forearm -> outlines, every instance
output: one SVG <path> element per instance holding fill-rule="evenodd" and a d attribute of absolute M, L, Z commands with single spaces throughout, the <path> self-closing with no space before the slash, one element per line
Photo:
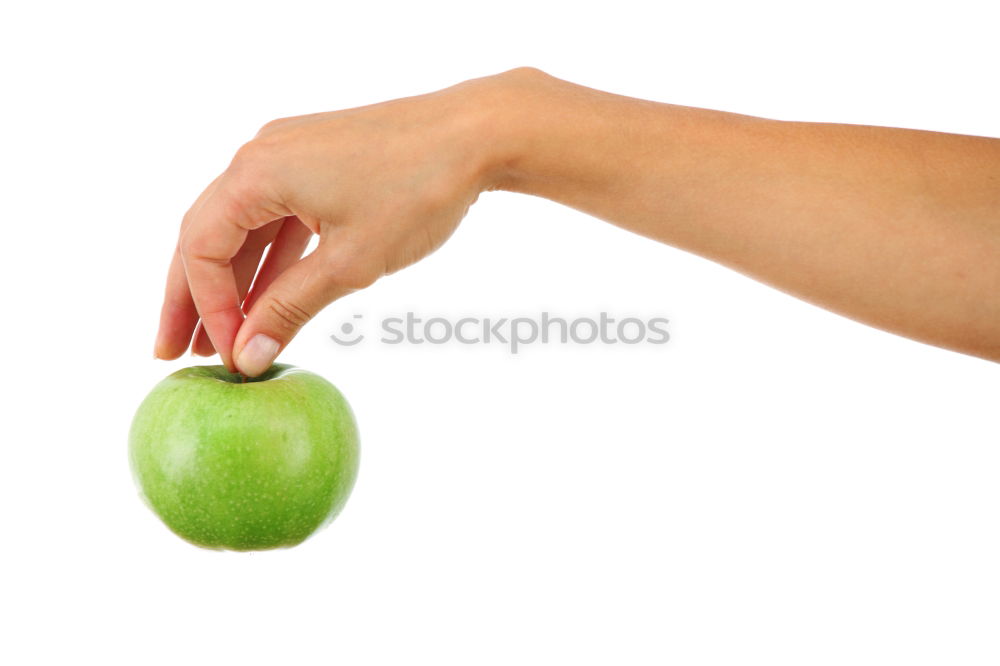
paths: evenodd
<path fill-rule="evenodd" d="M 657 240 L 697 253 L 841 314 L 924 341 L 1000 361 L 1000 140 L 926 132 L 860 126 L 782 122 L 637 100 L 580 87 L 534 72 L 521 72 L 507 80 L 507 94 L 519 97 L 500 126 L 497 144 L 504 147 L 496 187 L 550 198 Z"/>

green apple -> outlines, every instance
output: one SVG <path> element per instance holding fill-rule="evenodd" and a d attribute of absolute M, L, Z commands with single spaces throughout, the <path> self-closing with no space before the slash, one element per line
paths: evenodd
<path fill-rule="evenodd" d="M 183 538 L 201 547 L 244 551 L 294 546 L 332 520 L 343 507 L 355 482 L 359 461 L 359 442 L 356 424 L 348 403 L 334 386 L 316 374 L 278 363 L 258 378 L 248 378 L 228 372 L 224 366 L 195 366 L 175 372 L 158 384 L 140 405 L 131 426 L 129 441 L 130 463 L 143 498 L 168 527 Z"/>

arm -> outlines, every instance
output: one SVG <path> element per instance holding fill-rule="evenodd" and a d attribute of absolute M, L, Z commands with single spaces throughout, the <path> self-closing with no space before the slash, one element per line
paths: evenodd
<path fill-rule="evenodd" d="M 875 127 L 781 122 L 625 98 L 567 83 L 530 69 L 519 69 L 426 95 L 353 110 L 290 119 L 269 125 L 237 155 L 229 169 L 203 193 L 186 217 L 168 284 L 156 354 L 171 359 L 185 350 L 200 312 L 204 329 L 192 342 L 196 353 L 219 349 L 226 364 L 253 376 L 262 371 L 305 322 L 330 301 L 418 260 L 444 242 L 482 190 L 503 189 L 546 197 L 657 240 L 700 254 L 810 301 L 872 325 L 952 349 L 1000 361 L 1000 140 Z M 246 292 L 266 243 L 274 245 L 248 298 Z M 321 234 L 318 251 L 298 261 L 310 233 Z"/>
<path fill-rule="evenodd" d="M 1000 140 L 911 130 L 831 124 L 783 122 L 649 102 L 598 92 L 537 74 L 526 84 L 533 104 L 513 107 L 521 114 L 502 187 L 556 200 L 635 232 L 702 255 L 818 305 L 871 325 L 941 346 L 1000 361 Z"/>

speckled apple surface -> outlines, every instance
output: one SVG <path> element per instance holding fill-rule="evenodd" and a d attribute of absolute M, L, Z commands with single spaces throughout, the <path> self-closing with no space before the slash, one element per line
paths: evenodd
<path fill-rule="evenodd" d="M 196 545 L 213 549 L 256 550 L 294 546 L 332 520 L 342 509 L 355 482 L 359 461 L 359 437 L 353 413 L 341 393 L 321 376 L 292 366 L 277 364 L 260 377 L 244 381 L 221 366 L 194 366 L 175 372 L 160 382 L 142 402 L 133 420 L 129 437 L 130 463 L 144 500 L 173 532 Z"/>

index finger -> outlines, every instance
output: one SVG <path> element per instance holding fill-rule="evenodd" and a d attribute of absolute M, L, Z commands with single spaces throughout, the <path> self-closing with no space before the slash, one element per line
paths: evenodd
<path fill-rule="evenodd" d="M 232 261 L 246 240 L 249 231 L 280 217 L 247 195 L 235 192 L 231 184 L 223 180 L 215 190 L 192 215 L 180 241 L 180 253 L 192 298 L 206 333 L 228 369 L 235 372 L 232 356 L 233 343 L 244 317 Z"/>
<path fill-rule="evenodd" d="M 191 296 L 181 256 L 178 242 L 175 248 L 168 272 L 154 354 L 156 358 L 171 360 L 181 356 L 191 341 L 192 332 L 198 320 L 198 314 Z M 192 215 L 216 188 L 221 176 L 215 179 L 199 196 L 185 216 L 180 235 L 187 229 Z"/>

